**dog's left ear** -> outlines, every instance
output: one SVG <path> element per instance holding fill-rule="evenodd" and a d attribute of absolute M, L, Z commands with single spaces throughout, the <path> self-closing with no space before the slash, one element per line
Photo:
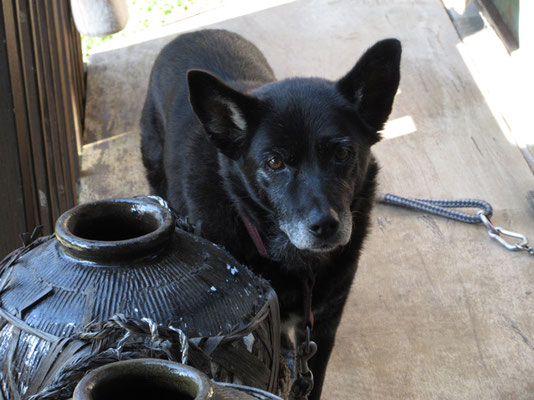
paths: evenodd
<path fill-rule="evenodd" d="M 190 70 L 187 74 L 191 106 L 213 142 L 222 153 L 235 160 L 239 158 L 247 141 L 247 133 L 253 130 L 259 120 L 261 112 L 261 100 L 240 92 L 232 88 L 215 76 L 208 72 L 200 70 Z"/>
<path fill-rule="evenodd" d="M 381 131 L 392 109 L 393 101 L 399 85 L 400 73 L 401 43 L 396 39 L 387 39 L 378 42 L 365 52 L 350 72 L 338 81 L 336 86 L 343 96 L 353 104 L 362 118 L 373 131 Z M 378 142 L 379 138 L 378 134 L 373 136 L 372 143 Z"/>

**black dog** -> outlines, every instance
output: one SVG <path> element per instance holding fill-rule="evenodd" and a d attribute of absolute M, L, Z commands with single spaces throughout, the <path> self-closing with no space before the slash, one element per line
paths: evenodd
<path fill-rule="evenodd" d="M 296 78 L 277 81 L 265 58 L 255 46 L 237 34 L 221 30 L 205 30 L 179 36 L 164 48 L 155 62 L 142 115 L 142 153 L 148 179 L 155 193 L 165 198 L 177 212 L 201 223 L 203 236 L 225 247 L 239 260 L 270 281 L 279 296 L 282 322 L 286 329 L 295 328 L 298 343 L 303 340 L 306 324 L 313 325 L 312 338 L 318 345 L 318 351 L 309 366 L 315 375 L 315 386 L 310 398 L 319 399 L 327 365 L 342 312 L 355 273 L 373 202 L 377 165 L 370 151 L 390 113 L 399 82 L 401 45 L 395 38 L 379 42 L 367 51 L 347 75 L 335 82 L 317 78 Z"/>

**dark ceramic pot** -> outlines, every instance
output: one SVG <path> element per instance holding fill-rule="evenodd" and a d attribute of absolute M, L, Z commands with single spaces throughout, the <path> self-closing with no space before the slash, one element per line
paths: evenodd
<path fill-rule="evenodd" d="M 207 375 L 192 367 L 169 361 L 153 359 L 137 359 L 108 364 L 89 373 L 79 382 L 74 392 L 73 400 L 182 400 L 282 400 L 281 398 L 265 391 L 253 388 L 236 385 L 223 384 L 210 381 Z"/>
<path fill-rule="evenodd" d="M 95 351 L 95 344 L 78 338 L 88 323 L 108 320 L 117 313 L 139 320 L 147 318 L 156 325 L 171 326 L 182 330 L 205 356 L 197 367 L 217 380 L 240 383 L 272 391 L 276 390 L 279 355 L 279 320 L 276 296 L 268 284 L 254 275 L 218 246 L 176 227 L 174 215 L 164 205 L 151 198 L 129 198 L 104 200 L 80 205 L 63 214 L 57 222 L 55 235 L 38 239 L 8 256 L 0 265 L 0 382 L 5 392 L 27 396 L 38 392 L 53 381 L 61 367 Z M 246 362 L 231 359 L 247 353 L 253 357 Z M 148 348 L 141 356 L 153 357 Z"/>

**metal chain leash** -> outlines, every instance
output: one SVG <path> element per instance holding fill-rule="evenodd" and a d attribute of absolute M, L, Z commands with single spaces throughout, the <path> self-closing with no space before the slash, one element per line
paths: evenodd
<path fill-rule="evenodd" d="M 527 237 L 520 233 L 510 231 L 494 225 L 490 220 L 493 213 L 493 208 L 489 203 L 483 200 L 475 199 L 445 200 L 434 200 L 404 197 L 388 193 L 386 194 L 378 194 L 376 197 L 377 201 L 387 204 L 395 205 L 422 211 L 459 221 L 472 224 L 483 223 L 488 229 L 489 236 L 497 241 L 508 250 L 513 251 L 526 251 L 529 255 L 534 255 L 534 248 L 529 245 Z M 473 214 L 451 210 L 451 208 L 478 208 L 479 210 Z M 518 241 L 510 242 L 506 238 L 516 239 Z"/>
<path fill-rule="evenodd" d="M 297 346 L 296 359 L 296 378 L 293 382 L 289 396 L 289 400 L 306 400 L 314 387 L 314 379 L 313 374 L 308 365 L 309 360 L 314 356 L 317 351 L 317 344 L 311 340 L 311 329 L 309 325 L 306 328 L 305 340 Z"/>

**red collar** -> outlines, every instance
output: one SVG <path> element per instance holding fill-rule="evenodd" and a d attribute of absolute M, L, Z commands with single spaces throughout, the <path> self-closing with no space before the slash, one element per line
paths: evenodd
<path fill-rule="evenodd" d="M 265 258 L 270 259 L 270 257 L 258 230 L 252 222 L 246 217 L 242 215 L 241 217 L 249 234 L 255 245 L 260 255 Z"/>
<path fill-rule="evenodd" d="M 313 330 L 314 322 L 314 316 L 312 308 L 312 295 L 313 289 L 315 282 L 315 277 L 311 276 L 303 280 L 304 298 L 304 302 L 305 306 L 304 311 L 304 319 L 305 325 L 304 323 L 305 328 L 309 326 L 310 330 Z"/>

